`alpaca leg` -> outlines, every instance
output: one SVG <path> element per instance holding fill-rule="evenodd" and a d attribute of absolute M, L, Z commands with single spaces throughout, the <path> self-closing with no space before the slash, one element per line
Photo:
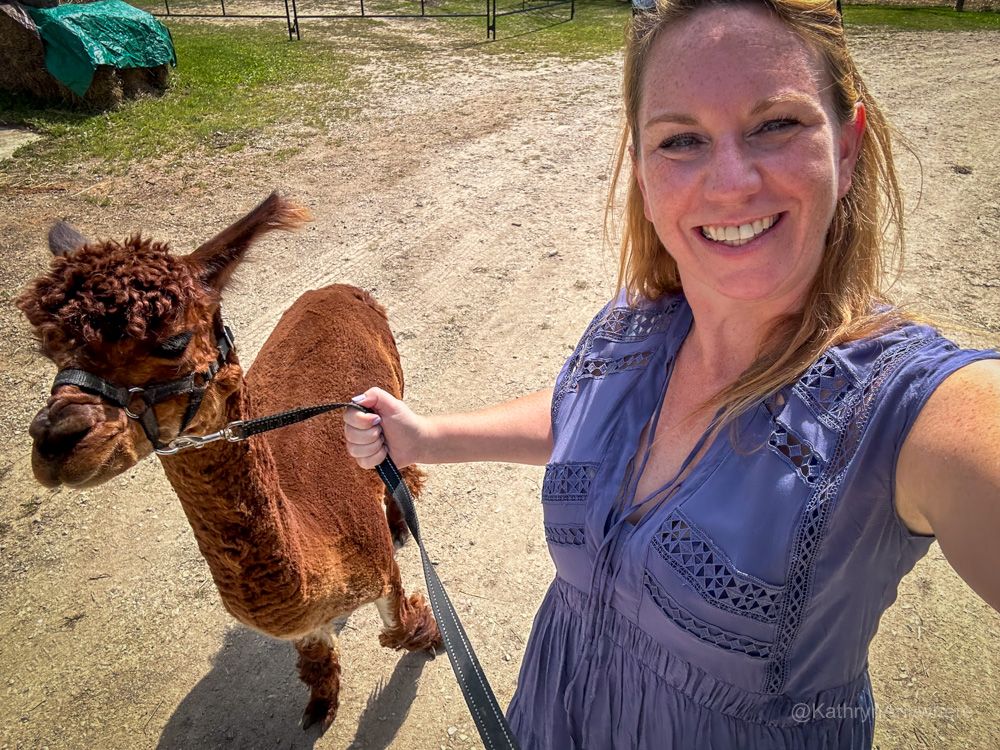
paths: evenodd
<path fill-rule="evenodd" d="M 394 549 L 399 550 L 408 540 L 410 533 L 402 514 L 391 493 L 386 489 L 385 496 L 385 511 L 393 542 Z M 410 490 L 411 496 L 416 500 L 422 491 L 426 477 L 425 472 L 415 466 L 410 466 L 400 470 L 400 474 Z"/>
<path fill-rule="evenodd" d="M 337 634 L 342 627 L 342 623 L 335 621 L 316 630 L 293 643 L 299 655 L 297 666 L 302 681 L 310 688 L 311 694 L 309 702 L 303 716 L 303 729 L 307 729 L 315 723 L 320 722 L 324 731 L 331 725 L 336 716 L 339 704 L 340 673 L 339 652 L 337 646 Z"/>
<path fill-rule="evenodd" d="M 389 594 L 375 602 L 385 628 L 379 637 L 381 645 L 390 648 L 412 651 L 421 650 L 439 651 L 442 647 L 442 639 L 430 608 L 420 594 L 414 594 L 407 598 L 401 582 L 398 566 L 393 559 L 391 573 Z"/>
<path fill-rule="evenodd" d="M 390 493 L 386 489 L 385 496 L 385 512 L 392 539 L 394 550 L 398 550 L 402 548 L 409 538 L 410 533 L 402 514 L 398 506 Z"/>

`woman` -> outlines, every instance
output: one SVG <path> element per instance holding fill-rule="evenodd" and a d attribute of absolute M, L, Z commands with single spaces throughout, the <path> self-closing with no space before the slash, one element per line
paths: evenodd
<path fill-rule="evenodd" d="M 898 582 L 936 539 L 957 571 L 991 606 L 1000 607 L 1000 552 L 990 533 L 1000 527 L 1000 463 L 996 459 L 1000 368 L 994 352 L 961 351 L 928 327 L 917 325 L 882 300 L 883 222 L 901 236 L 901 213 L 886 123 L 848 54 L 834 3 L 799 0 L 669 0 L 654 12 L 636 16 L 627 38 L 624 88 L 626 124 L 618 163 L 631 162 L 620 270 L 621 293 L 594 320 L 551 390 L 477 413 L 426 418 L 376 389 L 357 398 L 378 414 L 345 416 L 349 449 L 363 467 L 381 462 L 387 445 L 398 464 L 493 460 L 548 464 L 543 490 L 546 538 L 558 572 L 536 618 L 508 718 L 525 748 L 870 748 L 874 716 L 866 653 L 882 612 L 894 601 Z"/>

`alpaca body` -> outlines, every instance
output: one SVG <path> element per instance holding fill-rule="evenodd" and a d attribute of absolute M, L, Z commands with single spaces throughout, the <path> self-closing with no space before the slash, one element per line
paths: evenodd
<path fill-rule="evenodd" d="M 389 594 L 394 562 L 392 540 L 383 509 L 384 488 L 376 473 L 361 469 L 346 453 L 339 414 L 327 414 L 237 443 L 220 442 L 161 458 L 167 475 L 184 508 L 227 610 L 243 623 L 277 638 L 296 639 Z M 307 405 L 344 400 L 374 384 L 398 395 L 402 386 L 395 346 L 383 314 L 366 293 L 352 287 L 336 286 L 305 293 L 285 314 L 262 349 L 230 407 L 226 421 L 244 420 Z"/>
<path fill-rule="evenodd" d="M 405 596 L 393 547 L 406 537 L 405 523 L 375 473 L 361 469 L 347 454 L 339 415 L 327 414 L 237 443 L 223 441 L 161 457 L 164 469 L 182 504 L 226 609 L 239 621 L 266 634 L 295 642 L 300 676 L 312 691 L 303 723 L 329 725 L 336 715 L 340 673 L 336 636 L 349 614 L 364 604 L 375 603 L 385 626 L 379 640 L 385 647 L 433 651 L 442 641 L 429 608 L 419 595 Z M 263 231 L 294 228 L 309 218 L 306 211 L 273 196 L 187 257 L 172 256 L 166 247 L 135 238 L 124 244 L 89 245 L 81 236 L 52 232 L 53 270 L 24 293 L 18 302 L 36 328 L 44 350 L 61 369 L 85 369 L 120 387 L 171 381 L 182 371 L 202 373 L 218 355 L 219 293 L 250 244 Z M 401 397 L 404 384 L 398 353 L 383 309 L 365 292 L 352 286 L 336 285 L 305 293 L 284 314 L 245 379 L 233 352 L 207 385 L 195 417 L 186 425 L 184 395 L 156 404 L 155 414 L 164 435 L 212 433 L 228 423 L 320 403 L 342 402 L 374 385 Z M 125 411 L 74 385 L 60 385 L 32 423 L 34 471 L 41 483 L 93 486 L 119 473 L 153 450 L 151 441 Z M 411 467 L 402 472 L 415 494 L 420 492 L 423 472 Z"/>

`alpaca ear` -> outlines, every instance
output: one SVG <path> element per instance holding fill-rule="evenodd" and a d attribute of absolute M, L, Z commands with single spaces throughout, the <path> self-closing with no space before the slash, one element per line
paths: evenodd
<path fill-rule="evenodd" d="M 80 248 L 87 244 L 88 240 L 82 235 L 67 224 L 60 221 L 55 224 L 51 229 L 48 236 L 49 246 L 52 253 L 56 256 L 63 256 Z"/>
<path fill-rule="evenodd" d="M 202 281 L 219 291 L 223 289 L 250 246 L 259 236 L 273 230 L 292 231 L 312 220 L 311 211 L 284 199 L 276 193 L 272 194 L 244 217 L 235 222 L 199 247 L 187 257 L 195 264 Z"/>

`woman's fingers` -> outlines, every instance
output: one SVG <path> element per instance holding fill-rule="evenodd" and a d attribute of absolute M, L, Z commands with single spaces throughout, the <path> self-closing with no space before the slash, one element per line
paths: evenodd
<path fill-rule="evenodd" d="M 381 443 L 366 446 L 375 450 L 372 454 L 363 455 L 364 447 L 356 448 L 357 453 L 352 453 L 352 456 L 361 467 L 367 469 L 372 469 L 377 467 L 385 460 L 387 453 L 385 446 Z"/>
<path fill-rule="evenodd" d="M 375 468 L 385 457 L 390 446 L 393 451 L 393 458 L 400 468 L 410 465 L 415 460 L 414 447 L 419 437 L 419 430 L 415 422 L 415 415 L 403 402 L 384 390 L 374 387 L 351 399 L 355 403 L 371 411 L 363 412 L 357 409 L 348 409 L 344 416 L 344 431 L 349 454 L 364 468 Z"/>
<path fill-rule="evenodd" d="M 370 469 L 380 464 L 385 457 L 385 449 L 380 417 L 373 413 L 365 413 L 350 408 L 344 415 L 344 431 L 347 451 L 363 468 Z"/>

